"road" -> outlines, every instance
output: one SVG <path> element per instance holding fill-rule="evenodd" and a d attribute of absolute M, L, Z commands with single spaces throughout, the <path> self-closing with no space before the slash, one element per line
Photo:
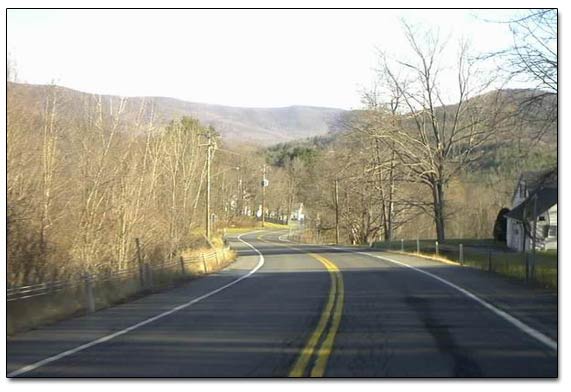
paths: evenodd
<path fill-rule="evenodd" d="M 7 342 L 7 373 L 9 377 L 383 377 L 558 377 L 557 342 L 557 296 L 553 293 L 532 290 L 520 284 L 474 270 L 434 262 L 429 260 L 360 248 L 307 245 L 288 242 L 280 231 L 262 231 L 231 239 L 239 254 L 239 259 L 224 271 L 188 283 L 180 287 L 12 337 Z"/>

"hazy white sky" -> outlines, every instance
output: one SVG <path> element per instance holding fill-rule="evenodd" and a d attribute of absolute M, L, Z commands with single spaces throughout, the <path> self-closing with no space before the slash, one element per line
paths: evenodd
<path fill-rule="evenodd" d="M 470 38 L 476 51 L 488 51 L 505 47 L 510 44 L 511 38 L 506 24 L 487 23 L 484 19 L 505 19 L 515 11 L 481 11 L 427 10 L 409 11 L 375 10 L 8 10 L 7 27 L 8 51 L 17 68 L 19 80 L 31 83 L 54 83 L 87 92 L 133 96 L 168 96 L 191 101 L 240 106 L 274 107 L 296 104 L 348 108 L 360 107 L 360 90 L 372 82 L 377 61 L 376 47 L 399 56 L 407 44 L 401 32 L 400 19 L 404 17 L 409 21 L 439 28 L 442 36 L 449 36 L 453 45 L 459 36 Z"/>

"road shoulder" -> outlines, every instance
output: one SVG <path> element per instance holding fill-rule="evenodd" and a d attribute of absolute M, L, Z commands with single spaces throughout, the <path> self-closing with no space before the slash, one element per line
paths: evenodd
<path fill-rule="evenodd" d="M 223 270 L 213 274 L 194 279 L 176 288 L 145 296 L 126 303 L 103 309 L 94 313 L 61 321 L 50 325 L 16 335 L 7 339 L 6 351 L 7 365 L 7 374 L 23 367 L 45 359 L 131 327 L 209 293 L 245 276 L 256 267 L 259 261 L 258 255 L 249 254 L 242 256 Z M 233 244 L 238 252 L 249 249 L 246 245 L 235 242 Z"/>
<path fill-rule="evenodd" d="M 387 257 L 427 271 L 465 289 L 486 301 L 496 306 L 555 340 L 558 338 L 558 299 L 557 292 L 549 289 L 545 289 L 529 286 L 523 282 L 472 268 L 442 263 L 421 257 L 371 249 L 358 249 L 375 255 Z"/>

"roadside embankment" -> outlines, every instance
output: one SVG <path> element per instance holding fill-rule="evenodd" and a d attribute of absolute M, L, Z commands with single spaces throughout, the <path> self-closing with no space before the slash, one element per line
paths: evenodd
<path fill-rule="evenodd" d="M 220 271 L 236 259 L 236 253 L 221 241 L 214 241 L 214 248 L 193 249 L 185 250 L 167 260 L 158 263 L 142 262 L 138 266 L 106 273 L 87 275 L 73 280 L 53 282 L 10 288 L 7 292 L 7 334 L 11 335 L 71 317 L 95 311 L 120 303 L 129 301 L 144 295 L 167 289 L 200 276 Z"/>
<path fill-rule="evenodd" d="M 558 272 L 557 253 L 536 251 L 535 255 L 529 252 L 524 253 L 511 251 L 503 246 L 495 244 L 490 240 L 453 240 L 440 244 L 433 240 L 412 240 L 375 242 L 372 247 L 392 252 L 408 254 L 431 259 L 436 261 L 474 268 L 508 277 L 526 281 L 546 288 L 557 289 L 557 276 Z"/>
<path fill-rule="evenodd" d="M 290 227 L 289 225 L 265 221 L 263 229 L 261 226 L 261 222 L 258 221 L 246 226 L 242 226 L 236 227 L 228 226 L 222 229 L 222 230 L 226 235 L 231 234 L 239 234 L 249 232 L 256 230 L 269 229 L 289 229 Z"/>

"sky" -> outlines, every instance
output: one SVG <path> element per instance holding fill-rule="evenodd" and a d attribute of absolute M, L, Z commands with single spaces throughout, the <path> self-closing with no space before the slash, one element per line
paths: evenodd
<path fill-rule="evenodd" d="M 474 52 L 489 52 L 510 46 L 511 38 L 507 25 L 488 21 L 508 19 L 515 11 L 431 10 L 101 10 L 11 10 L 7 12 L 7 47 L 10 60 L 15 63 L 18 81 L 37 84 L 54 83 L 85 92 L 126 96 L 165 96 L 196 102 L 249 107 L 276 107 L 294 105 L 308 105 L 352 109 L 361 107 L 361 92 L 373 84 L 380 49 L 399 59 L 407 56 L 407 43 L 402 31 L 401 20 L 429 29 L 438 29 L 441 36 L 448 39 L 450 49 L 442 64 L 454 64 L 453 51 L 460 36 L 471 41 Z"/>

